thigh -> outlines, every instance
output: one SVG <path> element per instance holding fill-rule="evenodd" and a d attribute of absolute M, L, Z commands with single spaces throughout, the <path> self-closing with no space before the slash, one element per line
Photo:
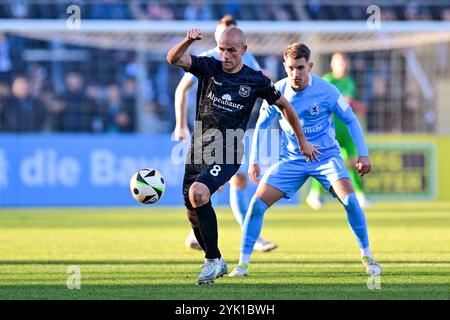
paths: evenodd
<path fill-rule="evenodd" d="M 236 173 L 239 168 L 239 165 L 233 164 L 209 164 L 211 165 L 206 165 L 200 173 L 195 181 L 205 184 L 208 188 L 211 195 L 215 192 L 224 184 L 230 180 L 232 176 Z"/>
<path fill-rule="evenodd" d="M 283 197 L 289 199 L 293 196 L 304 183 L 309 176 L 306 170 L 306 167 L 304 163 L 297 161 L 280 161 L 270 167 L 264 174 L 260 182 L 260 185 L 265 184 L 269 185 L 283 193 Z"/>
<path fill-rule="evenodd" d="M 348 178 L 344 178 L 336 181 L 332 184 L 332 190 L 335 195 L 340 199 L 342 200 L 346 196 L 351 193 L 355 191 L 354 190 L 351 180 Z"/>
<path fill-rule="evenodd" d="M 279 200 L 285 196 L 285 193 L 268 184 L 264 183 L 260 183 L 257 188 L 256 193 L 257 197 L 259 198 L 269 207 Z"/>
<path fill-rule="evenodd" d="M 335 182 L 342 179 L 349 178 L 348 170 L 347 169 L 342 158 L 337 155 L 326 159 L 323 159 L 312 168 L 310 174 L 320 182 L 326 190 L 332 192 L 332 187 Z"/>

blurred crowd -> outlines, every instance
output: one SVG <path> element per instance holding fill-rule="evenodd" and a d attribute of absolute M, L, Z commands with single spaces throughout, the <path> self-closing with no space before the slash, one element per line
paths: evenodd
<path fill-rule="evenodd" d="M 125 79 L 121 85 L 113 83 L 103 87 L 93 84 L 86 84 L 82 74 L 75 72 L 68 72 L 65 78 L 66 91 L 61 95 L 57 95 L 49 88 L 43 87 L 39 79 L 34 77 L 30 79 L 23 75 L 15 75 L 10 88 L 5 82 L 0 83 L 0 125 L 1 131 L 14 132 L 34 132 L 43 131 L 66 132 L 132 132 L 136 131 L 135 116 L 135 107 L 136 103 L 135 92 L 136 81 L 132 78 Z"/>
<path fill-rule="evenodd" d="M 254 0 L 217 1 L 211 0 L 106 0 L 7 0 L 0 2 L 0 14 L 2 18 L 54 19 L 66 17 L 66 8 L 70 5 L 79 5 L 82 9 L 82 16 L 86 19 L 140 19 L 163 20 L 216 20 L 229 13 L 239 20 L 353 20 L 366 19 L 367 15 L 366 10 L 370 2 L 353 0 L 345 1 L 297 0 L 288 1 Z M 394 20 L 440 20 L 444 10 L 448 9 L 448 5 L 443 0 L 441 5 L 424 0 L 420 1 L 403 1 L 399 0 L 382 7 L 382 11 L 385 17 Z"/>
<path fill-rule="evenodd" d="M 0 33 L 0 132 L 88 132 L 95 133 L 118 132 L 170 132 L 174 125 L 173 97 L 175 87 L 180 77 L 179 70 L 170 69 L 163 57 L 147 56 L 143 62 L 139 62 L 135 52 L 123 50 L 106 50 L 95 48 L 79 47 L 55 41 L 41 41 L 10 34 Z M 71 4 L 78 4 L 82 9 L 82 18 L 93 19 L 202 20 L 217 20 L 225 14 L 231 14 L 239 20 L 350 20 L 367 18 L 367 5 L 350 4 L 322 5 L 319 0 L 301 1 L 262 1 L 262 5 L 255 1 L 209 1 L 205 0 L 133 1 L 112 0 L 92 1 L 52 1 L 42 0 L 36 1 L 12 0 L 0 2 L 0 17 L 20 19 L 41 18 L 49 19 L 67 18 L 66 7 Z M 381 10 L 382 20 L 450 20 L 450 6 L 427 5 L 405 1 L 405 5 L 392 5 Z M 373 90 L 361 93 L 366 101 L 380 99 L 386 96 L 389 76 L 377 74 L 368 75 L 367 70 L 359 76 L 372 79 L 356 79 L 367 83 L 374 82 Z M 354 66 L 353 71 L 368 69 L 361 55 L 354 55 L 351 59 Z M 368 122 L 369 129 L 381 129 L 378 123 Z M 381 70 L 384 66 L 374 65 L 372 70 Z M 140 75 L 142 63 L 145 65 L 144 76 Z M 378 59 L 377 64 L 388 60 Z M 411 84 L 411 91 L 418 89 Z M 258 57 L 261 63 L 266 57 Z"/>

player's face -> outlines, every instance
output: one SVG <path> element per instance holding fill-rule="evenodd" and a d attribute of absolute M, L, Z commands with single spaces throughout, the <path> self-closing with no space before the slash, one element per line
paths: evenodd
<path fill-rule="evenodd" d="M 312 62 L 308 62 L 305 58 L 294 59 L 287 57 L 284 63 L 285 70 L 287 73 L 290 80 L 290 83 L 293 88 L 297 90 L 301 90 L 307 86 L 309 81 L 309 73 L 312 68 L 313 64 Z"/>
<path fill-rule="evenodd" d="M 237 37 L 228 37 L 224 36 L 220 38 L 219 46 L 219 50 L 221 58 L 222 67 L 225 72 L 233 73 L 239 71 L 240 67 L 242 63 L 242 56 L 245 54 L 247 47 L 238 41 Z"/>
<path fill-rule="evenodd" d="M 332 71 L 334 76 L 338 79 L 345 77 L 347 70 L 347 62 L 344 56 L 340 54 L 334 54 L 332 58 L 330 65 Z"/>

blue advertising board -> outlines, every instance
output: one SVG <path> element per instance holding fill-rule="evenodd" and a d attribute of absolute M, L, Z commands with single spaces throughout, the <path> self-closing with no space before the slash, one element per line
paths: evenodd
<path fill-rule="evenodd" d="M 19 135 L 1 134 L 0 139 L 0 207 L 63 206 L 117 206 L 140 205 L 130 196 L 129 179 L 138 170 L 144 168 L 154 168 L 161 172 L 166 182 L 166 190 L 158 205 L 183 205 L 181 190 L 184 170 L 184 162 L 188 144 L 172 141 L 170 135 L 75 135 L 51 134 Z M 228 188 L 218 196 L 219 205 L 228 203 Z M 249 181 L 248 196 L 249 200 L 256 187 Z M 292 204 L 298 203 L 297 198 L 285 203 Z"/>

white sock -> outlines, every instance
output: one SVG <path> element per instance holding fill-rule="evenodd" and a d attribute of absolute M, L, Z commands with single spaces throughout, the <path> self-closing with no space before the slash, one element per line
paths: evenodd
<path fill-rule="evenodd" d="M 370 247 L 366 247 L 368 248 L 361 249 L 361 257 L 366 256 L 372 257 L 372 253 Z"/>
<path fill-rule="evenodd" d="M 221 260 L 219 258 L 209 259 L 205 258 L 204 261 L 205 263 L 210 262 L 218 262 Z"/>
<path fill-rule="evenodd" d="M 250 262 L 251 254 L 248 254 L 242 253 L 241 252 L 239 261 L 238 265 L 240 265 L 244 263 L 247 265 L 249 265 Z"/>

